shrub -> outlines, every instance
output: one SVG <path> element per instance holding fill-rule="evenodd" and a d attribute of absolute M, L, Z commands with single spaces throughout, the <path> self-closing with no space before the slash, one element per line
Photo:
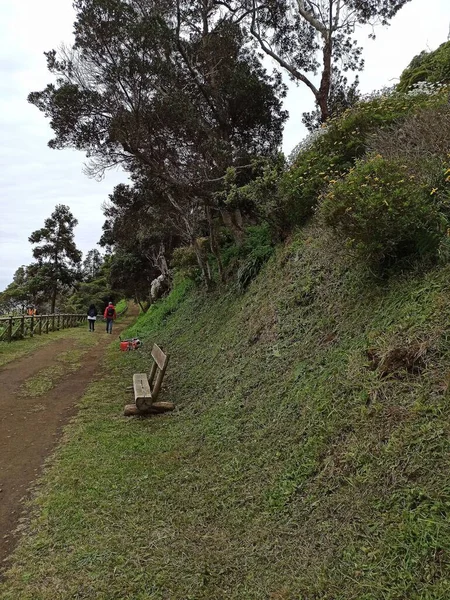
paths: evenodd
<path fill-rule="evenodd" d="M 291 227 L 302 225 L 312 215 L 320 197 L 330 182 L 343 176 L 352 168 L 356 161 L 365 155 L 376 131 L 391 130 L 393 125 L 398 126 L 407 118 L 427 108 L 438 110 L 447 104 L 447 91 L 443 89 L 431 94 L 427 93 L 401 94 L 390 90 L 367 99 L 345 112 L 342 117 L 330 120 L 324 133 L 315 136 L 312 144 L 306 146 L 306 150 L 297 155 L 290 170 L 284 174 L 280 181 L 281 210 L 284 215 L 284 221 Z"/>
<path fill-rule="evenodd" d="M 261 249 L 264 251 L 268 250 L 273 251 L 273 245 L 269 223 L 264 223 L 260 225 L 249 226 L 245 230 L 245 236 L 242 244 L 239 246 L 235 244 L 231 237 L 223 240 L 222 245 L 222 260 L 224 267 L 231 271 L 235 271 L 238 264 L 249 257 L 253 253 Z"/>
<path fill-rule="evenodd" d="M 303 225 L 313 213 L 318 197 L 328 184 L 327 176 L 333 175 L 333 162 L 330 157 L 319 152 L 314 147 L 299 156 L 290 170 L 283 175 L 279 182 L 280 196 L 280 207 L 281 221 L 286 229 L 292 229 L 292 227 Z"/>
<path fill-rule="evenodd" d="M 257 275 L 264 264 L 274 252 L 274 247 L 271 234 L 271 229 L 268 223 L 263 224 L 246 228 L 246 235 L 242 245 L 238 246 L 230 242 L 227 246 L 225 243 L 222 253 L 222 262 L 227 271 L 228 276 L 236 274 L 238 290 L 243 292 L 249 284 L 253 278 Z"/>
<path fill-rule="evenodd" d="M 399 91 L 405 92 L 412 89 L 416 85 L 421 82 L 440 83 L 450 83 L 450 41 L 441 45 L 436 51 L 429 53 L 425 51 L 415 57 L 405 71 L 402 73 L 398 87 Z"/>
<path fill-rule="evenodd" d="M 243 293 L 250 283 L 258 274 L 262 267 L 267 261 L 273 253 L 273 247 L 262 246 L 253 250 L 248 257 L 241 264 L 237 273 L 237 286 L 239 291 Z"/>
<path fill-rule="evenodd" d="M 246 177 L 240 176 L 236 170 L 229 169 L 227 173 L 225 190 L 216 194 L 216 199 L 219 204 L 223 204 L 229 208 L 238 208 L 249 217 L 268 224 L 274 238 L 279 239 L 282 235 L 285 226 L 281 212 L 281 205 L 279 193 L 279 182 L 285 170 L 286 164 L 284 156 L 281 154 L 271 159 L 262 159 L 254 162 L 251 173 L 245 172 Z"/>
<path fill-rule="evenodd" d="M 371 262 L 381 264 L 413 254 L 435 253 L 438 247 L 446 221 L 445 217 L 440 211 L 439 203 L 435 201 L 435 190 L 431 190 L 425 183 L 418 181 L 415 175 L 410 172 L 407 166 L 398 161 L 387 161 L 378 155 L 365 161 L 361 161 L 344 178 L 332 183 L 321 204 L 320 213 L 326 223 L 345 236 L 347 243 Z"/>
<path fill-rule="evenodd" d="M 431 159 L 434 162 L 443 164 L 450 153 L 450 105 L 426 107 L 407 117 L 401 125 L 394 128 L 380 130 L 373 135 L 369 143 L 372 151 L 389 159 L 397 159 L 420 166 Z"/>
<path fill-rule="evenodd" d="M 447 101 L 447 91 L 443 89 L 431 94 L 427 92 L 411 94 L 404 94 L 389 90 L 385 94 L 376 95 L 360 103 L 345 113 L 342 118 L 330 122 L 327 133 L 319 139 L 316 145 L 317 151 L 322 155 L 328 155 L 340 169 L 347 169 L 351 167 L 355 160 L 362 157 L 368 149 L 369 136 L 378 130 L 389 128 L 402 122 L 406 118 L 427 107 L 436 107 L 446 105 Z"/>
<path fill-rule="evenodd" d="M 175 249 L 172 256 L 171 265 L 172 268 L 183 277 L 196 280 L 200 277 L 200 273 L 197 260 L 193 246 L 182 246 Z"/>

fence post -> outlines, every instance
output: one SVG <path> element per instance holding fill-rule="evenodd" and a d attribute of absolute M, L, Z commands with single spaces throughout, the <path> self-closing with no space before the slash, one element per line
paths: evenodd
<path fill-rule="evenodd" d="M 42 316 L 40 315 L 36 318 L 38 318 L 39 324 L 39 335 L 42 335 Z"/>
<path fill-rule="evenodd" d="M 50 317 L 51 316 L 47 315 L 46 322 L 46 331 L 47 335 L 49 333 Z"/>
<path fill-rule="evenodd" d="M 57 327 L 58 332 L 60 329 L 60 315 L 58 312 Z"/>
<path fill-rule="evenodd" d="M 33 337 L 34 333 L 34 315 L 32 315 L 30 321 L 30 337 Z"/>
<path fill-rule="evenodd" d="M 26 316 L 22 315 L 21 320 L 21 334 L 23 338 L 25 335 L 25 317 Z"/>
<path fill-rule="evenodd" d="M 10 342 L 12 341 L 13 323 L 13 318 L 14 317 L 10 316 L 8 326 L 8 342 Z"/>

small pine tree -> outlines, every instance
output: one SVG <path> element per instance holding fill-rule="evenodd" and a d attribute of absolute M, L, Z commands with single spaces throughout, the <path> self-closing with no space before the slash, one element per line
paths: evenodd
<path fill-rule="evenodd" d="M 77 249 L 74 239 L 74 229 L 78 222 L 72 214 L 68 206 L 58 204 L 49 219 L 45 219 L 44 227 L 33 232 L 29 238 L 30 243 L 37 246 L 33 249 L 33 256 L 38 262 L 42 274 L 47 283 L 47 289 L 50 290 L 51 312 L 55 311 L 56 300 L 59 288 L 64 285 L 72 285 L 77 277 L 76 267 L 81 263 L 82 253 Z"/>

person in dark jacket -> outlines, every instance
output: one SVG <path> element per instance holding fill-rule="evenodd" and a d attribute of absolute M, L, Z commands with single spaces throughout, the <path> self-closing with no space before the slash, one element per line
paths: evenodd
<path fill-rule="evenodd" d="M 117 318 L 115 317 L 117 317 L 115 308 L 112 302 L 109 302 L 109 303 L 104 312 L 104 317 L 106 320 L 106 332 L 110 334 L 112 334 L 113 321 Z"/>
<path fill-rule="evenodd" d="M 89 308 L 87 313 L 87 317 L 89 325 L 89 331 L 94 331 L 95 329 L 95 323 L 97 315 L 98 314 L 96 308 L 94 304 L 91 304 Z"/>

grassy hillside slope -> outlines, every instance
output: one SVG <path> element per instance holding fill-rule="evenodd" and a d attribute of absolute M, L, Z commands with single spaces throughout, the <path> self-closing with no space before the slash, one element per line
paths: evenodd
<path fill-rule="evenodd" d="M 310 226 L 274 255 L 245 295 L 206 295 L 180 283 L 170 297 L 141 318 L 134 328 L 145 340 L 145 352 L 121 354 L 113 347 L 107 360 L 109 375 L 91 387 L 58 455 L 50 467 L 38 497 L 33 524 L 14 558 L 14 565 L 0 591 L 0 598 L 25 600 L 81 598 L 100 599 L 379 600 L 443 600 L 450 597 L 450 417 L 449 413 L 450 355 L 448 328 L 450 317 L 450 267 L 378 282 L 349 259 L 329 233 Z M 155 340 L 172 354 L 164 397 L 177 403 L 178 411 L 168 416 L 146 419 L 124 419 L 121 415 L 132 373 L 148 366 L 148 351 Z"/>

